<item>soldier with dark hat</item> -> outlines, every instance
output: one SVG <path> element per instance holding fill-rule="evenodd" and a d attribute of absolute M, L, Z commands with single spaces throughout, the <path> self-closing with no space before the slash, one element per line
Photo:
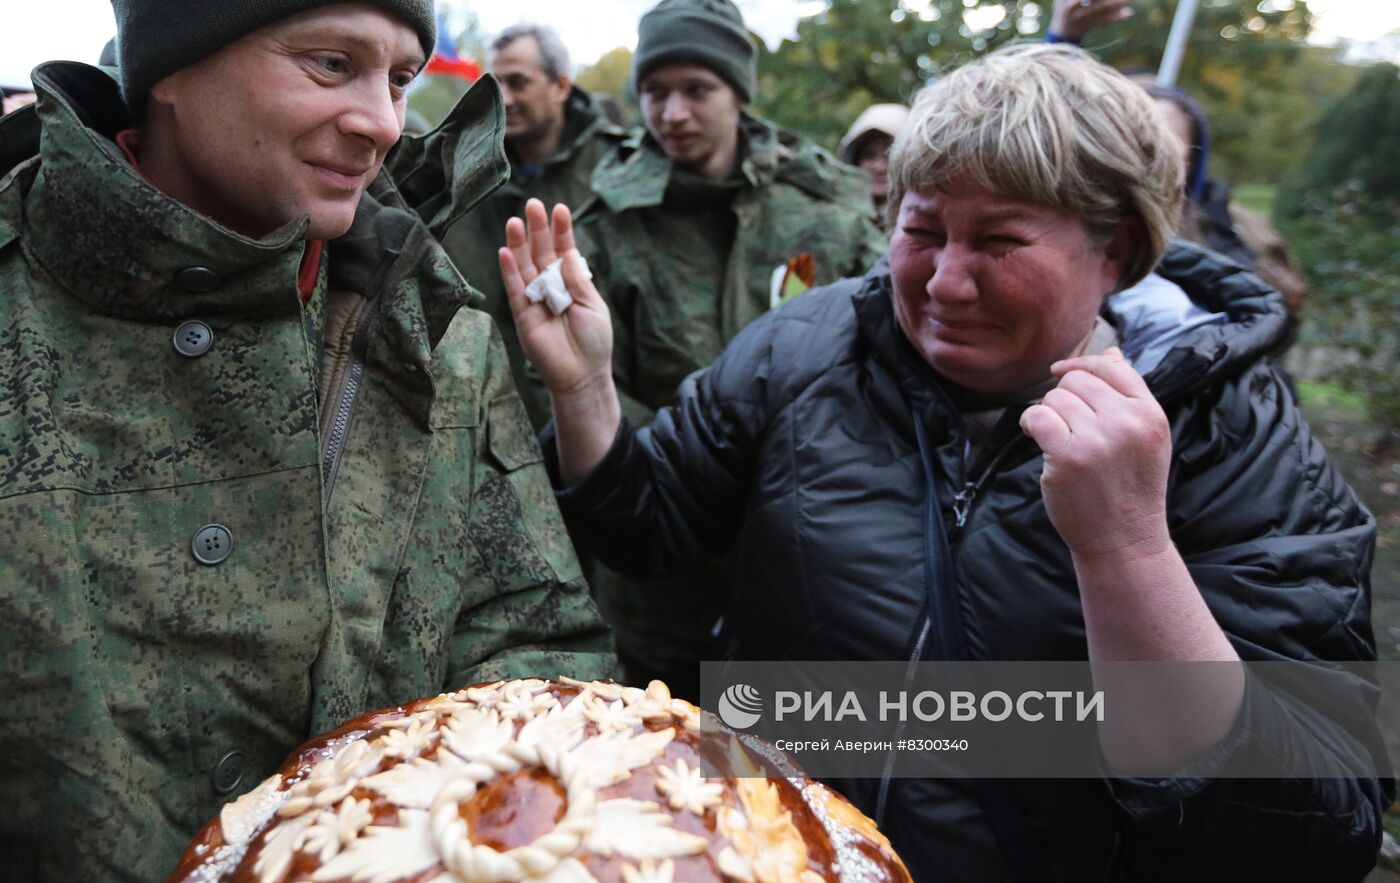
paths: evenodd
<path fill-rule="evenodd" d="M 168 873 L 196 828 L 273 771 L 297 744 L 364 711 L 475 682 L 528 675 L 606 677 L 614 671 L 610 640 L 582 581 L 495 327 L 435 238 L 505 177 L 500 94 L 490 80 L 470 91 L 437 132 L 400 143 L 407 89 L 435 44 L 432 0 L 378 0 L 350 5 L 302 0 L 115 0 L 120 75 L 71 61 L 37 68 L 38 104 L 0 122 L 0 504 L 0 845 L 6 879 L 52 881 L 156 880 Z"/>

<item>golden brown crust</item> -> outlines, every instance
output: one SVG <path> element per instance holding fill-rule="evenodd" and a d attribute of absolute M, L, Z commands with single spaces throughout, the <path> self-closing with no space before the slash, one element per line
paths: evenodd
<path fill-rule="evenodd" d="M 349 883 L 407 883 L 529 880 L 544 883 L 840 883 L 907 883 L 908 873 L 871 822 L 833 792 L 800 776 L 707 778 L 702 760 L 701 712 L 655 682 L 645 691 L 605 682 L 527 680 L 484 684 L 363 716 L 297 750 L 278 773 L 224 809 L 195 839 L 168 883 Z M 726 770 L 758 767 L 746 746 L 730 733 L 721 753 Z"/>

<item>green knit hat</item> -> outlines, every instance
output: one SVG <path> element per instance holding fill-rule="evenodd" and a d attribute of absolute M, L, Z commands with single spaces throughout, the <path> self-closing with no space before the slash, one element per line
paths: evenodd
<path fill-rule="evenodd" d="M 710 68 L 728 82 L 747 102 L 756 89 L 756 51 L 739 10 L 731 0 L 663 0 L 640 19 L 637 46 L 633 61 L 633 81 L 638 87 L 649 72 L 662 65 L 673 63 L 694 63 Z"/>
<path fill-rule="evenodd" d="M 170 0 L 112 0 L 117 26 L 117 51 L 123 97 L 130 108 L 139 109 L 152 86 L 163 78 L 201 60 L 255 30 L 293 14 L 347 0 Z M 437 37 L 433 0 L 365 0 L 405 19 L 417 32 L 425 54 L 431 54 Z"/>

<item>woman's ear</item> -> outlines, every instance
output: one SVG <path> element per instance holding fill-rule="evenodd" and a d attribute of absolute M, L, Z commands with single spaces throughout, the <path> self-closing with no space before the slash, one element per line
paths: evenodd
<path fill-rule="evenodd" d="M 1121 219 L 1117 227 L 1104 248 L 1104 274 L 1108 293 L 1115 292 L 1122 288 L 1125 277 L 1132 265 L 1135 254 L 1135 247 L 1146 234 L 1142 219 L 1134 214 Z"/>

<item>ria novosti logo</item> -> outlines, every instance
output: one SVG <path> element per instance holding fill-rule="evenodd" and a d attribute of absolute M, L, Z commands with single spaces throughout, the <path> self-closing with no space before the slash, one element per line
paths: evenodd
<path fill-rule="evenodd" d="M 757 689 L 746 684 L 734 684 L 724 691 L 718 702 L 718 713 L 721 720 L 728 726 L 737 730 L 745 730 L 757 723 L 763 712 L 763 697 Z"/>

